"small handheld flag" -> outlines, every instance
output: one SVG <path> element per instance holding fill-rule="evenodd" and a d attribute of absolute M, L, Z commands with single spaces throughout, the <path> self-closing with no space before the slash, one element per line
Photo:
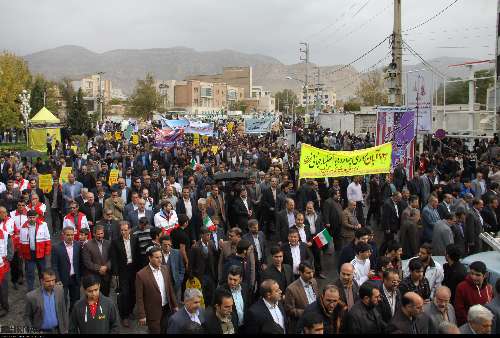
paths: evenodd
<path fill-rule="evenodd" d="M 319 233 L 315 236 L 314 235 L 313 239 L 318 248 L 321 248 L 326 245 L 333 240 L 333 239 L 330 234 L 329 235 L 328 229 L 325 229 Z"/>
<path fill-rule="evenodd" d="M 212 221 L 210 218 L 211 217 L 206 216 L 203 221 L 203 225 L 211 232 L 216 231 L 216 226 Z"/>

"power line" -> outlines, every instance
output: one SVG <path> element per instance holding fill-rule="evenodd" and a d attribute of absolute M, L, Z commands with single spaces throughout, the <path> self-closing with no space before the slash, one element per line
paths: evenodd
<path fill-rule="evenodd" d="M 416 29 L 426 24 L 436 18 L 442 14 L 451 7 L 456 4 L 459 0 L 454 0 L 454 1 L 437 13 L 421 23 L 409 28 L 404 30 L 403 32 L 411 31 Z"/>
<path fill-rule="evenodd" d="M 355 59 L 349 63 L 343 66 L 328 73 L 329 74 L 333 74 L 347 68 L 358 61 L 365 57 L 371 53 L 380 46 L 392 36 L 390 35 L 388 35 L 381 41 L 372 48 Z"/>
<path fill-rule="evenodd" d="M 362 24 L 358 26 L 340 38 L 335 41 L 324 44 L 322 47 L 327 47 L 332 45 L 337 44 L 361 29 L 367 25 L 382 14 L 389 8 L 391 7 L 391 4 L 389 4 L 376 14 L 370 18 Z"/>
<path fill-rule="evenodd" d="M 442 74 L 439 70 L 436 69 L 428 62 L 418 53 L 403 39 L 402 41 L 404 46 L 406 46 L 407 50 L 422 61 L 424 65 L 428 66 L 432 72 L 433 72 L 443 78 L 447 78 L 447 75 Z"/>
<path fill-rule="evenodd" d="M 316 36 L 331 28 L 332 28 L 344 18 L 348 13 L 349 12 L 361 2 L 363 0 L 359 0 L 353 4 L 338 17 L 337 18 L 333 23 L 328 25 L 316 32 L 311 34 L 304 39 L 306 40 L 312 40 L 312 37 Z"/>

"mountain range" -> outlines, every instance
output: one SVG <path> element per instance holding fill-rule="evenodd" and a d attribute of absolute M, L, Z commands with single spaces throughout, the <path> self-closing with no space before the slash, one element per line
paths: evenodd
<path fill-rule="evenodd" d="M 111 80 L 113 86 L 122 89 L 125 94 L 131 94 L 136 84 L 136 80 L 144 78 L 147 72 L 152 73 L 156 80 L 182 80 L 191 75 L 221 73 L 224 66 L 251 66 L 253 70 L 253 85 L 260 85 L 273 92 L 288 88 L 299 91 L 302 85 L 299 81 L 285 79 L 289 77 L 304 80 L 306 73 L 306 65 L 302 63 L 298 64 L 286 65 L 273 57 L 257 54 L 249 54 L 231 50 L 209 51 L 197 51 L 191 48 L 181 47 L 146 49 L 124 49 L 114 50 L 102 53 L 96 53 L 80 46 L 63 46 L 52 49 L 45 50 L 24 56 L 32 73 L 39 73 L 52 80 L 59 80 L 65 77 L 75 81 L 84 77 L 101 71 L 105 72 L 104 78 Z M 345 98 L 353 96 L 362 75 L 353 66 L 335 65 L 319 67 L 319 81 L 326 86 L 335 88 L 338 98 Z M 475 60 L 467 58 L 445 57 L 428 61 L 432 66 L 451 77 L 467 77 L 467 71 L 464 67 L 448 68 L 448 65 Z M 311 62 L 307 68 L 310 83 L 318 83 L 317 73 L 318 68 Z M 424 68 L 420 65 L 405 66 L 407 70 Z M 480 69 L 489 68 L 487 64 L 475 68 Z"/>

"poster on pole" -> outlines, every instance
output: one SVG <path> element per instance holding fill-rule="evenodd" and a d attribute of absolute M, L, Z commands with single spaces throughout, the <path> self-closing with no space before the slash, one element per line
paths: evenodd
<path fill-rule="evenodd" d="M 376 145 L 380 145 L 391 141 L 393 145 L 392 162 L 391 166 L 393 170 L 401 161 L 403 163 L 409 178 L 413 177 L 414 160 L 415 128 L 416 113 L 414 109 L 403 107 L 377 107 L 377 114 Z"/>
<path fill-rule="evenodd" d="M 408 108 L 414 108 L 417 113 L 415 118 L 417 122 L 417 131 L 424 133 L 432 133 L 432 122 L 433 86 L 433 73 L 426 69 L 414 71 L 407 73 L 406 84 L 406 100 Z"/>

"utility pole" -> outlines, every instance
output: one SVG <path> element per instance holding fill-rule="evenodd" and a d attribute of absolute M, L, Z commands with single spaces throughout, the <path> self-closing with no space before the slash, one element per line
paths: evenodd
<path fill-rule="evenodd" d="M 99 93 L 98 97 L 99 109 L 99 120 L 102 121 L 103 121 L 103 103 L 102 84 L 102 75 L 105 73 L 101 71 L 101 72 L 96 73 L 99 75 L 99 90 L 98 88 Z"/>
<path fill-rule="evenodd" d="M 389 67 L 389 77 L 393 79 L 389 88 L 390 92 L 389 103 L 398 106 L 402 106 L 402 51 L 401 18 L 401 0 L 394 0 L 394 22 L 393 33 L 391 42 L 392 46 L 392 61 Z"/>
<path fill-rule="evenodd" d="M 316 110 L 320 112 L 323 104 L 322 103 L 322 90 L 320 90 L 323 84 L 320 83 L 320 66 L 316 67 L 317 72 L 316 95 L 316 106 L 315 104 Z"/>
<path fill-rule="evenodd" d="M 300 48 L 299 51 L 304 54 L 304 57 L 302 57 L 302 53 L 299 58 L 299 60 L 304 62 L 306 66 L 305 71 L 305 75 L 304 90 L 306 95 L 306 99 L 305 114 L 309 113 L 308 112 L 309 101 L 308 82 L 308 76 L 309 56 L 310 51 L 309 48 L 309 43 L 305 42 L 302 42 L 299 44 L 304 46 L 304 49 Z"/>

